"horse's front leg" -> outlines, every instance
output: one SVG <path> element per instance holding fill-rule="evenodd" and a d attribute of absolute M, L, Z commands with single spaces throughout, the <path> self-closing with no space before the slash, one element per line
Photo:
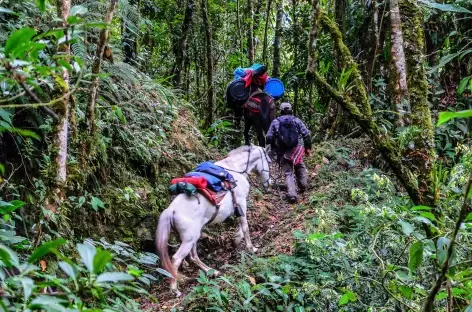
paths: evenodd
<path fill-rule="evenodd" d="M 244 216 L 240 218 L 241 225 L 243 232 L 247 250 L 254 253 L 258 250 L 257 248 L 253 246 L 250 236 L 248 224 L 246 216 Z"/>
<path fill-rule="evenodd" d="M 192 248 L 190 255 L 190 260 L 196 265 L 200 268 L 206 273 L 213 269 L 209 267 L 200 260 L 197 253 L 197 244 L 196 242 Z M 215 276 L 219 276 L 221 274 L 219 271 L 215 270 L 214 271 L 213 275 Z"/>
<path fill-rule="evenodd" d="M 253 245 L 250 237 L 249 228 L 247 220 L 247 208 L 246 201 L 245 201 L 240 204 L 242 210 L 244 214 L 240 219 L 240 226 L 244 235 L 244 237 L 246 245 L 247 250 L 254 253 L 258 250 Z"/>

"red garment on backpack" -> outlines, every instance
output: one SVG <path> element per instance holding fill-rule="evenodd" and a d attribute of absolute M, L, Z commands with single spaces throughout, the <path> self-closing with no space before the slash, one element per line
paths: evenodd
<path fill-rule="evenodd" d="M 198 189 L 206 189 L 208 185 L 208 181 L 205 178 L 201 177 L 184 177 L 180 178 L 175 178 L 171 180 L 171 184 L 175 184 L 181 182 L 185 182 L 193 185 Z"/>

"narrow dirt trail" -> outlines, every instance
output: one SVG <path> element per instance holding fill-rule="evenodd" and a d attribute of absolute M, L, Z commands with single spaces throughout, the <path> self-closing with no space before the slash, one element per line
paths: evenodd
<path fill-rule="evenodd" d="M 284 191 L 276 185 L 284 185 L 284 179 L 279 169 L 274 166 L 271 170 L 276 187 L 271 189 L 268 193 L 263 193 L 256 188 L 252 187 L 248 203 L 248 220 L 252 241 L 255 247 L 260 248 L 255 255 L 259 257 L 268 257 L 283 254 L 291 254 L 294 246 L 293 241 L 293 231 L 298 229 L 302 230 L 306 212 L 306 208 L 303 214 L 297 214 L 298 205 L 303 205 L 308 201 L 309 193 L 301 194 L 299 204 L 289 204 L 283 199 Z M 225 265 L 236 265 L 240 263 L 242 254 L 247 254 L 243 241 L 235 248 L 232 244 L 238 220 L 232 218 L 224 223 L 204 228 L 199 244 L 198 253 L 203 262 L 225 274 Z M 142 308 L 147 311 L 168 311 L 179 306 L 185 297 L 197 283 L 196 278 L 200 269 L 191 264 L 184 262 L 180 269 L 181 273 L 190 279 L 179 283 L 179 288 L 182 292 L 182 297 L 176 298 L 169 290 L 168 283 L 160 283 L 155 285 L 150 292 L 160 302 L 154 303 L 147 300 L 143 301 Z M 251 185 L 257 185 L 256 180 L 252 179 Z M 309 175 L 311 170 L 308 165 Z"/>

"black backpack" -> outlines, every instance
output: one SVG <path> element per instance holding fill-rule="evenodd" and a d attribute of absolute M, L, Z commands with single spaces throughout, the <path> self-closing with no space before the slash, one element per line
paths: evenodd
<path fill-rule="evenodd" d="M 299 142 L 299 135 L 298 130 L 296 124 L 293 120 L 285 120 L 283 121 L 279 119 L 280 124 L 279 125 L 279 131 L 278 135 L 279 137 L 279 141 L 283 146 L 284 147 L 288 149 L 297 146 Z"/>

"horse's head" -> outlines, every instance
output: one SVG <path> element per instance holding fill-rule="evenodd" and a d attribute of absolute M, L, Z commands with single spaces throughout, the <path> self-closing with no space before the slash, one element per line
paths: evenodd
<path fill-rule="evenodd" d="M 257 147 L 253 146 L 252 149 L 257 149 L 257 153 L 259 156 L 256 162 L 255 169 L 260 178 L 260 182 L 266 190 L 272 183 L 270 176 L 270 163 L 271 161 L 266 148 L 261 147 L 257 146 Z"/>

